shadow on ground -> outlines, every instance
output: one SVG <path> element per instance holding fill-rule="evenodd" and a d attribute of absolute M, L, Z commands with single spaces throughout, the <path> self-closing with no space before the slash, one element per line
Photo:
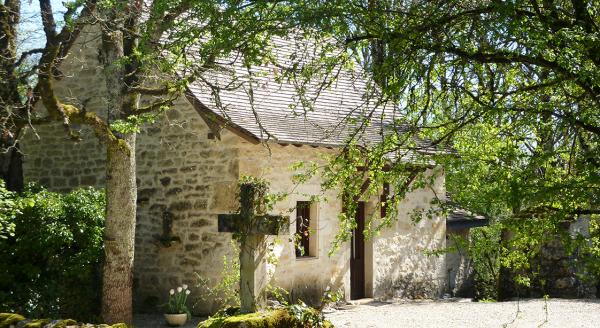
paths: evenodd
<path fill-rule="evenodd" d="M 163 314 L 135 314 L 134 317 L 134 328 L 162 328 L 169 327 L 166 323 Z M 197 317 L 193 316 L 185 325 L 180 327 L 187 328 L 194 328 L 198 326 L 198 323 L 206 319 L 206 317 Z"/>

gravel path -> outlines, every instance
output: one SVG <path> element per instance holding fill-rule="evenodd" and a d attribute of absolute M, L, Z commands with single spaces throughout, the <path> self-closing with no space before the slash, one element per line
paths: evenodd
<path fill-rule="evenodd" d="M 478 327 L 541 327 L 545 328 L 554 327 L 559 328 L 582 327 L 600 327 L 600 300 L 573 300 L 551 299 L 547 302 L 548 310 L 548 317 L 546 322 L 545 302 L 539 299 L 525 300 L 517 302 L 479 303 L 464 299 L 462 300 L 436 301 L 415 301 L 391 303 L 372 302 L 360 305 L 350 305 L 338 310 L 333 310 L 325 315 L 337 328 L 390 327 L 396 328 L 437 327 L 449 328 Z M 517 316 L 518 305 L 520 310 Z"/>

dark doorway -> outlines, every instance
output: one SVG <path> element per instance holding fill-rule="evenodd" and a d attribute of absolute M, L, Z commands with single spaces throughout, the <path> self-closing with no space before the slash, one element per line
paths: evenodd
<path fill-rule="evenodd" d="M 358 202 L 356 217 L 357 227 L 352 231 L 351 248 L 350 270 L 351 290 L 351 299 L 359 299 L 365 297 L 365 245 L 363 232 L 365 228 L 365 202 Z"/>

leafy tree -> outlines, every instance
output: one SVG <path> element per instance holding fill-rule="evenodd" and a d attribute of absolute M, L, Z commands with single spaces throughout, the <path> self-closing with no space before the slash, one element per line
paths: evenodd
<path fill-rule="evenodd" d="M 361 194 L 376 195 L 389 183 L 398 195 L 391 194 L 386 201 L 398 204 L 408 185 L 427 186 L 433 181 L 418 173 L 419 167 L 398 159 L 408 155 L 412 163 L 426 164 L 433 159 L 446 169 L 447 188 L 455 202 L 476 212 L 499 219 L 506 225 L 502 233 L 502 244 L 508 251 L 515 247 L 533 255 L 544 241 L 542 237 L 556 228 L 581 216 L 589 217 L 600 213 L 600 115 L 597 108 L 600 103 L 600 3 L 596 1 L 442 1 L 334 0 L 302 3 L 296 9 L 302 22 L 328 35 L 347 51 L 340 56 L 330 52 L 346 65 L 348 53 L 374 77 L 373 93 L 379 93 L 380 102 L 386 104 L 383 115 L 392 122 L 381 127 L 382 141 L 375 144 L 361 144 L 357 136 L 376 121 L 369 115 L 359 124 L 354 138 L 349 139 L 344 154 L 333 161 L 325 187 L 343 187 L 345 200 L 351 200 Z M 341 240 L 347 239 L 354 220 L 342 216 Z M 519 267 L 528 262 L 515 256 L 502 260 L 503 266 Z M 355 174 L 357 166 L 367 168 L 364 176 Z M 527 239 L 509 241 L 518 235 Z M 438 195 L 442 202 L 445 195 Z"/>

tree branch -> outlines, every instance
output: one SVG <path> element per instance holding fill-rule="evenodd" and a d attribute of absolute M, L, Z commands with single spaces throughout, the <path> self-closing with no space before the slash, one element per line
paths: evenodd
<path fill-rule="evenodd" d="M 158 95 L 156 96 L 170 94 L 172 89 L 170 86 L 166 86 L 158 88 L 153 88 L 138 86 L 135 87 L 130 87 L 129 86 L 128 91 L 132 93 L 139 93 L 145 95 Z"/>
<path fill-rule="evenodd" d="M 14 66 L 15 68 L 21 65 L 30 55 L 38 53 L 42 53 L 44 50 L 44 48 L 37 48 L 22 52 L 20 57 L 14 64 Z"/>
<path fill-rule="evenodd" d="M 561 209 L 556 207 L 543 205 L 521 211 L 512 216 L 518 218 L 526 218 L 537 215 L 544 214 L 548 212 L 556 213 L 566 211 L 565 214 L 570 215 L 589 215 L 600 214 L 600 209 L 590 208 L 586 209 L 582 208 L 577 208 L 570 210 Z"/>
<path fill-rule="evenodd" d="M 47 42 L 54 42 L 57 33 L 56 30 L 56 24 L 54 19 L 52 5 L 50 0 L 39 0 L 40 7 L 43 27 L 46 36 Z"/>

